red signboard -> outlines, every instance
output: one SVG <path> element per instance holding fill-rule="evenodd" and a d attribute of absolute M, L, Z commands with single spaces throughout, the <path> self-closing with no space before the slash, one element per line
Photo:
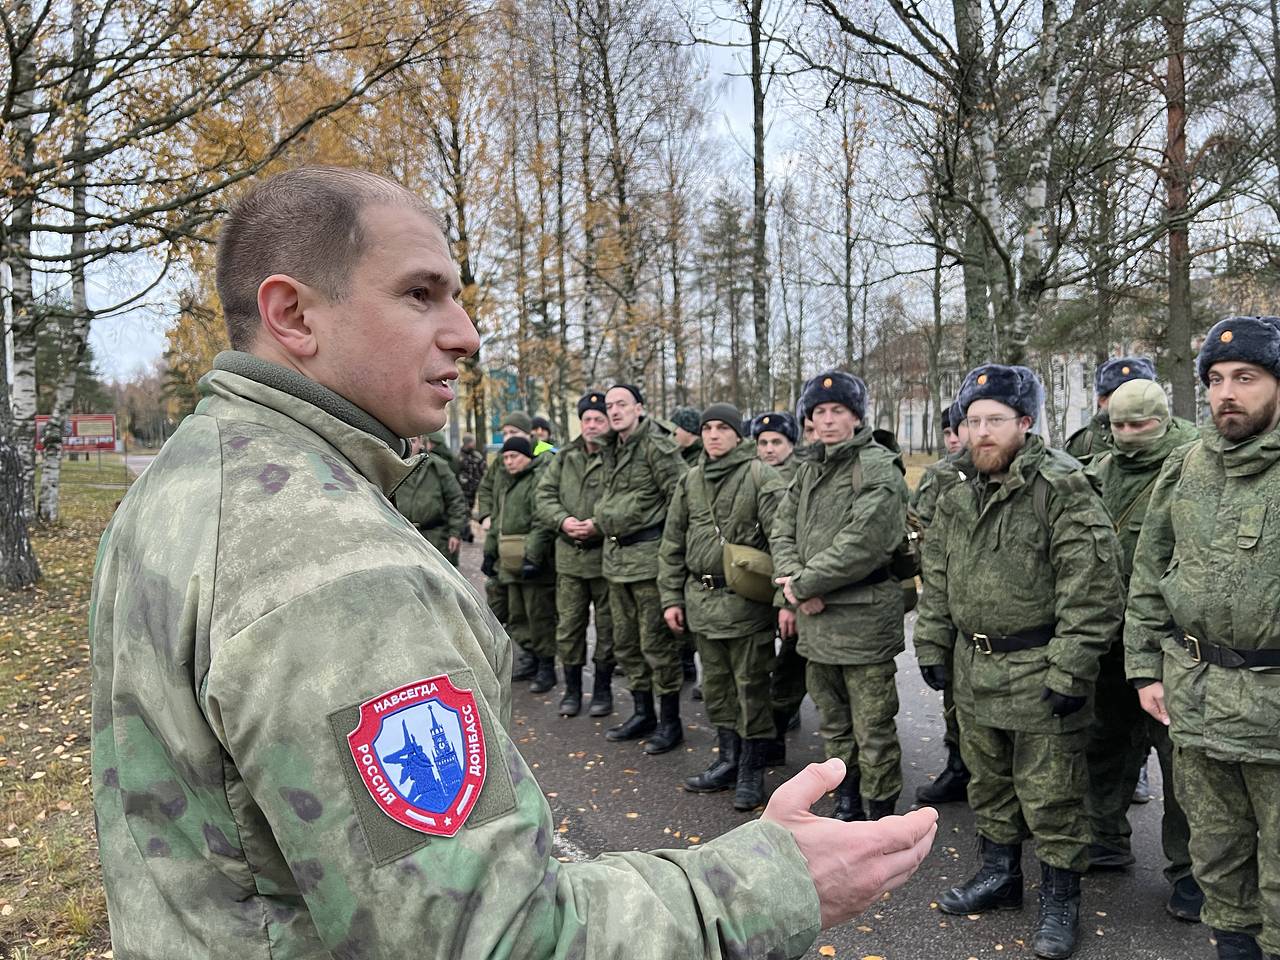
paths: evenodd
<path fill-rule="evenodd" d="M 114 414 L 73 414 L 69 416 L 62 441 L 63 450 L 69 452 L 114 451 L 116 447 L 116 419 Z M 43 450 L 43 436 L 49 417 L 45 415 L 36 415 L 36 450 Z"/>

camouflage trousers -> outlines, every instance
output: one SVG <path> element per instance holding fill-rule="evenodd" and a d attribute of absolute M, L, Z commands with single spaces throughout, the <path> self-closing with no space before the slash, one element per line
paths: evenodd
<path fill-rule="evenodd" d="M 1255 936 L 1266 953 L 1280 956 L 1280 801 L 1280 764 L 1217 761 L 1198 749 L 1174 747 L 1174 769 L 1177 792 L 1186 811 L 1191 831 L 1190 850 L 1196 879 L 1206 895 L 1201 917 L 1206 926 Z"/>
<path fill-rule="evenodd" d="M 556 588 L 556 606 L 558 618 L 556 637 L 556 654 L 564 666 L 585 665 L 587 651 L 586 636 L 591 611 L 594 606 L 596 639 L 592 659 L 598 665 L 612 666 L 614 661 L 612 616 L 608 583 L 602 577 L 584 578 L 566 574 L 558 574 Z"/>
<path fill-rule="evenodd" d="M 960 742 L 959 724 L 954 696 L 954 682 L 950 680 L 945 684 L 943 691 L 944 723 L 944 742 L 950 751 L 961 753 Z M 944 664 L 948 678 L 954 678 L 954 645 L 946 649 Z"/>
<path fill-rule="evenodd" d="M 851 772 L 855 767 L 861 772 L 861 795 L 868 800 L 887 800 L 898 797 L 902 789 L 901 752 L 895 720 L 899 704 L 895 681 L 896 663 L 891 660 L 883 663 L 860 665 L 831 665 L 808 661 L 806 675 L 808 690 L 819 712 L 821 733 L 827 758 L 839 757 Z"/>
<path fill-rule="evenodd" d="M 508 585 L 500 582 L 497 577 L 486 577 L 485 582 L 485 589 L 486 601 L 497 620 L 505 626 L 509 619 Z"/>
<path fill-rule="evenodd" d="M 651 691 L 656 695 L 678 693 L 683 685 L 680 652 L 684 640 L 674 636 L 666 625 L 656 580 L 632 582 L 609 581 L 609 600 L 613 619 L 614 653 L 626 676 L 628 689 L 635 691 Z"/>
<path fill-rule="evenodd" d="M 1136 689 L 1126 680 L 1123 645 L 1117 643 L 1100 659 L 1092 720 L 1088 730 L 1086 753 L 1089 775 L 1087 803 L 1093 842 L 1120 853 L 1129 853 L 1131 832 L 1127 814 L 1140 771 L 1148 751 L 1145 711 L 1140 708 Z"/>
<path fill-rule="evenodd" d="M 733 729 L 743 738 L 772 738 L 775 734 L 770 698 L 770 672 L 774 658 L 774 631 L 771 629 L 737 638 L 719 639 L 696 635 L 696 646 L 702 662 L 704 708 L 708 718 L 716 727 Z"/>
<path fill-rule="evenodd" d="M 1091 841 L 1088 817 L 1084 808 L 1088 784 L 1088 769 L 1085 751 L 1087 732 L 1065 733 L 1033 733 L 1005 730 L 979 724 L 963 710 L 959 714 L 962 756 L 971 774 L 967 795 L 980 835 L 999 844 L 1015 844 L 1034 837 L 1038 860 L 1057 868 L 1083 872 L 1088 868 L 1088 847 Z"/>
<path fill-rule="evenodd" d="M 807 691 L 806 678 L 806 660 L 797 651 L 797 638 L 793 637 L 782 641 L 773 663 L 771 678 L 771 702 L 773 711 L 790 715 L 799 709 Z"/>
<path fill-rule="evenodd" d="M 553 585 L 545 583 L 512 583 L 507 585 L 509 616 L 506 630 L 513 641 L 535 655 L 541 657 L 553 657 L 556 652 L 556 591 Z"/>

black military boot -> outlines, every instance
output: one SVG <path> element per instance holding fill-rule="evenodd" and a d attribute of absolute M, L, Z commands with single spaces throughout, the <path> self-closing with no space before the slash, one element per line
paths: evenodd
<path fill-rule="evenodd" d="M 885 818 L 893 815 L 898 797 L 898 793 L 884 800 L 868 800 L 867 807 L 867 819 L 873 821 Z"/>
<path fill-rule="evenodd" d="M 831 816 L 835 819 L 848 822 L 865 820 L 860 791 L 860 771 L 854 766 L 847 771 L 845 777 L 835 792 L 835 805 Z"/>
<path fill-rule="evenodd" d="M 1180 920 L 1195 923 L 1200 922 L 1200 915 L 1204 900 L 1204 893 L 1192 875 L 1188 875 L 1175 881 L 1169 898 L 1166 904 L 1166 908 L 1170 915 Z"/>
<path fill-rule="evenodd" d="M 534 677 L 529 689 L 530 693 L 539 694 L 544 693 L 554 688 L 557 682 L 557 676 L 554 657 L 537 657 L 537 665 Z"/>
<path fill-rule="evenodd" d="M 643 751 L 649 755 L 658 755 L 668 752 L 683 742 L 684 738 L 679 703 L 679 692 L 661 695 L 659 702 L 659 716 L 656 728 L 652 735 L 648 737 Z"/>
<path fill-rule="evenodd" d="M 932 805 L 954 802 L 967 801 L 967 788 L 970 778 L 970 774 L 958 750 L 950 747 L 946 766 L 933 782 L 919 787 L 916 792 L 917 800 L 922 803 Z"/>
<path fill-rule="evenodd" d="M 1262 960 L 1263 955 L 1255 938 L 1249 934 L 1212 929 L 1213 937 L 1217 945 L 1217 954 L 1218 960 Z"/>
<path fill-rule="evenodd" d="M 512 676 L 512 682 L 531 680 L 535 677 L 538 664 L 538 658 L 525 648 L 518 645 L 513 663 Z"/>
<path fill-rule="evenodd" d="M 582 698 L 582 683 L 583 665 L 568 665 L 564 667 L 565 688 L 564 695 L 559 705 L 558 711 L 561 716 L 570 717 L 577 716 L 581 710 Z"/>
<path fill-rule="evenodd" d="M 742 742 L 740 737 L 732 728 L 717 728 L 718 754 L 707 769 L 700 774 L 688 777 L 684 782 L 684 787 L 688 792 L 705 793 L 723 791 L 734 785 L 737 779 Z"/>
<path fill-rule="evenodd" d="M 764 761 L 766 767 L 775 767 L 786 766 L 786 752 L 785 735 L 790 717 L 790 712 L 774 710 L 772 715 L 775 729 L 775 736 L 764 741 L 766 743 Z"/>
<path fill-rule="evenodd" d="M 983 862 L 976 874 L 964 885 L 950 888 L 938 897 L 939 908 L 948 914 L 962 915 L 996 909 L 1015 910 L 1021 908 L 1023 900 L 1023 876 L 1021 864 L 1022 844 L 999 844 L 979 835 L 979 846 Z"/>
<path fill-rule="evenodd" d="M 631 691 L 634 704 L 634 714 L 621 724 L 606 731 L 606 739 L 613 742 L 638 739 L 652 732 L 657 724 L 654 708 L 654 699 L 651 691 Z"/>
<path fill-rule="evenodd" d="M 1038 957 L 1054 960 L 1070 957 L 1076 948 L 1079 922 L 1081 873 L 1041 863 L 1041 885 L 1039 895 L 1039 915 L 1031 946 Z"/>
<path fill-rule="evenodd" d="M 764 752 L 771 740 L 748 738 L 743 743 L 742 755 L 739 765 L 733 803 L 735 810 L 742 812 L 751 811 L 762 805 L 765 799 L 764 784 Z"/>
<path fill-rule="evenodd" d="M 611 683 L 615 668 L 613 664 L 596 664 L 594 669 L 593 686 L 589 716 L 594 717 L 609 716 L 613 711 L 613 697 Z"/>

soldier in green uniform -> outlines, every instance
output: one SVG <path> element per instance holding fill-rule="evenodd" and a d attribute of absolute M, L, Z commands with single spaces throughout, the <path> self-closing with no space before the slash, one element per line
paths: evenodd
<path fill-rule="evenodd" d="M 1197 441 L 1168 455 L 1152 492 L 1135 551 L 1125 629 L 1126 669 L 1145 711 L 1168 728 L 1174 744 L 1176 793 L 1189 821 L 1193 873 L 1205 895 L 1201 919 L 1214 930 L 1219 960 L 1280 959 L 1280 656 L 1280 356 L 1280 317 L 1231 317 L 1218 322 L 1207 335 L 1196 362 L 1214 420 Z"/>
<path fill-rule="evenodd" d="M 928 853 L 936 818 L 925 810 L 862 831 L 811 815 L 806 808 L 842 776 L 837 763 L 813 765 L 775 792 L 763 816 L 693 849 L 606 854 L 586 863 L 559 860 L 550 808 L 512 738 L 508 637 L 467 582 L 386 499 L 415 466 L 402 441 L 443 424 L 458 360 L 479 348 L 475 327 L 455 299 L 461 286 L 438 220 L 417 198 L 392 182 L 358 171 L 302 166 L 251 189 L 230 214 L 219 243 L 217 284 L 233 347 L 200 382 L 201 402 L 122 501 L 100 543 L 89 615 L 92 670 L 94 811 L 113 949 L 122 960 L 373 957 L 636 958 L 799 958 L 822 927 L 842 923 L 903 883 Z M 660 917 L 642 931 L 618 918 Z M 465 778 L 446 807 L 441 790 Z"/>
<path fill-rule="evenodd" d="M 805 680 L 806 662 L 797 650 L 796 615 L 794 608 L 786 605 L 778 609 L 778 648 L 771 675 L 771 699 L 775 730 L 774 740 L 767 752 L 766 763 L 770 766 L 783 766 L 786 762 L 785 733 L 799 728 L 801 704 L 807 692 Z M 799 429 L 794 414 L 775 411 L 757 416 L 752 422 L 750 432 L 756 443 L 757 456 L 777 471 L 785 486 L 789 486 L 802 460 L 795 455 Z"/>
<path fill-rule="evenodd" d="M 461 469 L 459 460 L 453 451 L 449 448 L 445 432 L 441 430 L 425 435 L 423 441 L 426 451 L 444 460 L 452 472 L 457 476 Z"/>
<path fill-rule="evenodd" d="M 433 545 L 457 567 L 462 532 L 469 520 L 462 490 L 454 473 L 446 461 L 432 450 L 426 453 L 417 467 L 395 491 L 393 502 L 402 515 Z M 411 445 L 411 454 L 416 455 L 423 452 L 423 439 L 415 438 Z"/>
<path fill-rule="evenodd" d="M 1153 362 L 1147 357 L 1128 356 L 1109 358 L 1098 366 L 1095 375 L 1095 392 L 1097 411 L 1088 424 L 1078 430 L 1067 439 L 1064 450 L 1085 465 L 1095 457 L 1107 451 L 1112 445 L 1112 434 L 1108 410 L 1111 394 L 1123 383 L 1133 379 L 1155 380 L 1156 374 Z"/>
<path fill-rule="evenodd" d="M 1121 868 L 1133 863 L 1127 814 L 1140 772 L 1153 745 L 1161 765 L 1164 793 L 1162 840 L 1168 864 L 1164 872 L 1173 888 L 1166 907 L 1175 918 L 1197 921 L 1203 897 L 1192 875 L 1187 820 L 1174 792 L 1173 748 L 1165 727 L 1141 710 L 1136 692 L 1126 679 L 1123 643 L 1115 642 L 1100 662 L 1096 702 L 1087 753 L 1090 773 L 1089 808 L 1093 837 L 1090 853 L 1091 869 Z M 1109 406 L 1113 448 L 1093 460 L 1087 471 L 1100 484 L 1103 501 L 1114 524 L 1122 549 L 1124 585 L 1129 585 L 1134 551 L 1161 466 L 1173 451 L 1199 437 L 1195 427 L 1183 420 L 1171 417 L 1165 392 L 1154 380 L 1128 380 L 1113 392 Z"/>
<path fill-rule="evenodd" d="M 576 716 L 581 710 L 583 669 L 586 659 L 586 636 L 590 611 L 595 612 L 594 684 L 589 715 L 597 717 L 612 714 L 613 633 L 608 584 L 602 574 L 603 538 L 593 519 L 608 468 L 601 442 L 610 430 L 602 390 L 585 394 L 577 404 L 582 434 L 559 450 L 540 480 L 536 515 L 544 527 L 556 531 L 556 605 L 558 620 L 555 646 L 565 672 L 565 693 L 558 710 L 562 716 Z"/>
<path fill-rule="evenodd" d="M 1078 464 L 1030 433 L 1044 396 L 1038 378 L 1027 367 L 986 364 L 967 374 L 956 401 L 968 422 L 970 450 L 953 465 L 959 477 L 941 492 L 924 543 L 924 591 L 914 635 L 918 661 L 930 687 L 953 681 L 963 755 L 971 774 L 967 795 L 976 819 L 983 864 L 973 878 L 937 897 L 944 913 L 967 914 L 1022 906 L 1022 841 L 1033 836 L 1041 869 L 1039 916 L 1031 945 L 1038 957 L 1069 957 L 1077 942 L 1081 875 L 1088 865 L 1089 823 L 1084 808 L 1087 783 L 1085 747 L 1099 660 L 1120 630 L 1123 612 L 1119 546 L 1102 502 Z M 956 676 L 946 676 L 949 652 Z"/>
<path fill-rule="evenodd" d="M 666 520 L 659 556 L 658 583 L 667 626 L 678 635 L 694 634 L 703 666 L 703 687 L 707 716 L 717 728 L 718 755 L 705 772 L 685 780 L 685 788 L 693 792 L 713 792 L 736 786 L 733 805 L 743 812 L 763 804 L 766 751 L 776 734 L 770 707 L 770 670 L 774 656 L 776 615 L 772 604 L 755 601 L 730 590 L 722 557 L 726 542 L 768 551 L 768 535 L 783 485 L 773 469 L 755 459 L 753 444 L 744 441 L 741 413 L 730 403 L 713 403 L 703 411 L 701 430 L 704 458 L 679 479 Z"/>
<path fill-rule="evenodd" d="M 889 563 L 905 534 L 907 490 L 899 457 L 873 440 L 871 428 L 863 424 L 867 396 L 865 384 L 852 374 L 833 370 L 818 375 L 805 385 L 799 401 L 800 415 L 813 421 L 820 446 L 814 459 L 801 464 L 778 510 L 770 540 L 781 601 L 797 609 L 798 653 L 807 660 L 807 688 L 819 711 L 826 754 L 844 760 L 848 773 L 837 793 L 834 817 L 844 820 L 863 819 L 862 797 L 866 796 L 871 820 L 890 815 L 902 788 L 901 753 L 895 722 L 898 706 L 894 657 L 904 649 L 903 595 Z"/>
<path fill-rule="evenodd" d="M 675 409 L 670 416 L 670 423 L 675 426 L 674 435 L 682 457 L 687 466 L 691 467 L 697 463 L 703 451 L 703 446 L 700 435 L 701 412 L 692 406 L 683 406 Z"/>
<path fill-rule="evenodd" d="M 682 684 L 681 643 L 666 627 L 657 583 L 659 542 L 675 485 L 686 468 L 674 438 L 661 424 L 644 414 L 643 395 L 635 385 L 619 384 L 606 391 L 606 406 L 612 431 L 606 438 L 608 468 L 603 493 L 595 508 L 595 522 L 606 537 L 603 562 L 613 616 L 615 656 L 623 668 L 634 704 L 632 717 L 605 732 L 608 740 L 619 741 L 648 737 L 644 752 L 653 755 L 667 752 L 683 741 L 679 700 Z M 660 715 L 655 709 L 655 693 L 660 705 Z"/>
<path fill-rule="evenodd" d="M 910 500 L 908 512 L 909 522 L 922 538 L 933 519 L 939 494 L 960 478 L 955 463 L 966 453 L 968 442 L 968 427 L 957 404 L 953 403 L 943 412 L 947 425 L 944 431 L 944 439 L 948 452 L 943 458 L 926 468 Z M 966 800 L 970 774 L 962 756 L 952 682 L 941 683 L 944 709 L 944 742 L 949 756 L 943 771 L 930 783 L 917 788 L 916 797 L 919 802 L 933 805 Z M 942 675 L 950 680 L 954 675 L 952 660 L 953 649 L 948 649 Z"/>
<path fill-rule="evenodd" d="M 529 690 L 534 693 L 543 693 L 555 686 L 556 619 L 555 567 L 552 530 L 538 522 L 535 516 L 537 488 L 541 473 L 552 461 L 554 457 L 535 457 L 529 439 L 514 436 L 505 440 L 499 456 L 509 479 L 498 487 L 492 520 L 485 542 L 482 572 L 505 586 L 508 592 L 508 632 L 514 642 L 534 653 L 537 663 Z"/>

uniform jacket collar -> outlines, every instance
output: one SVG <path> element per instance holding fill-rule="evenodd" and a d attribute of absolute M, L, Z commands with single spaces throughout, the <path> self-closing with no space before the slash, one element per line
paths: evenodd
<path fill-rule="evenodd" d="M 1205 447 L 1221 460 L 1226 477 L 1242 477 L 1255 475 L 1270 469 L 1280 458 L 1280 427 L 1260 436 L 1232 444 L 1224 438 L 1213 424 L 1209 422 L 1201 431 Z"/>
<path fill-rule="evenodd" d="M 291 418 L 335 448 L 366 478 L 380 487 L 388 497 L 422 460 L 424 454 L 405 461 L 407 445 L 383 424 L 335 392 L 293 371 L 243 352 L 227 351 L 215 357 L 214 368 L 200 380 L 199 389 L 202 396 L 256 404 Z"/>
<path fill-rule="evenodd" d="M 873 440 L 873 429 L 866 424 L 857 428 L 850 439 L 830 446 L 820 443 L 815 444 L 816 452 L 814 459 L 819 463 L 836 463 L 851 459 Z"/>
<path fill-rule="evenodd" d="M 703 474 L 709 483 L 717 483 L 737 470 L 737 468 L 755 458 L 755 446 L 753 442 L 743 439 L 734 448 L 722 457 L 714 460 L 708 456 L 703 459 L 701 466 Z"/>

